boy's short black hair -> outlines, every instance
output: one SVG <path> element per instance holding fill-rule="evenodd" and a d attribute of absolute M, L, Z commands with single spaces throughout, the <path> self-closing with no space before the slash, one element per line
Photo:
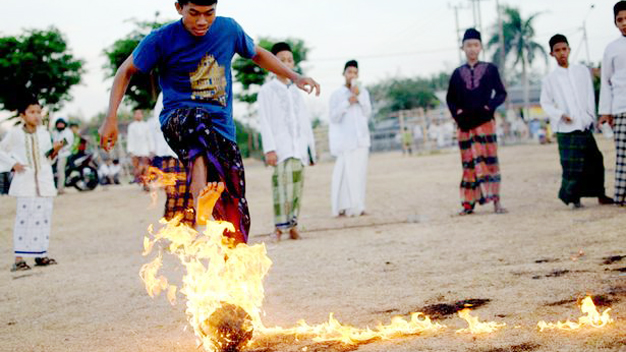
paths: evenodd
<path fill-rule="evenodd" d="M 179 5 L 182 6 L 192 3 L 196 5 L 205 6 L 210 6 L 215 4 L 219 1 L 217 0 L 178 0 Z"/>
<path fill-rule="evenodd" d="M 626 1 L 620 1 L 616 3 L 614 7 L 614 19 L 616 22 L 619 12 L 624 11 L 626 11 Z"/>
<path fill-rule="evenodd" d="M 33 105 L 36 105 L 41 106 L 36 96 L 32 94 L 24 93 L 21 97 L 17 98 L 16 105 L 18 114 L 24 114 L 28 108 L 29 107 Z"/>
<path fill-rule="evenodd" d="M 272 46 L 271 51 L 273 55 L 277 55 L 279 52 L 286 51 L 292 52 L 291 46 L 288 43 L 284 42 L 279 42 L 275 44 Z"/>
<path fill-rule="evenodd" d="M 553 51 L 555 45 L 559 43 L 564 43 L 568 45 L 569 47 L 569 43 L 567 39 L 564 35 L 560 34 L 556 34 L 550 39 L 549 43 L 551 52 Z"/>
<path fill-rule="evenodd" d="M 79 124 L 76 122 L 70 122 L 69 125 L 70 128 L 75 127 L 79 127 Z"/>
<path fill-rule="evenodd" d="M 348 67 L 354 67 L 358 69 L 358 62 L 355 60 L 351 60 L 347 62 L 344 67 L 344 72 L 346 71 Z"/>

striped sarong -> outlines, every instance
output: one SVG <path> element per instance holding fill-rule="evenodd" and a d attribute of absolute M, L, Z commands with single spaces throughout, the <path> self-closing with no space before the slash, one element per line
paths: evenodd
<path fill-rule="evenodd" d="M 238 243 L 247 243 L 250 226 L 250 218 L 248 205 L 245 195 L 245 180 L 244 167 L 240 152 L 236 143 L 227 139 L 214 129 L 211 122 L 212 118 L 210 113 L 201 108 L 181 108 L 171 112 L 162 126 L 162 130 L 165 138 L 170 147 L 174 150 L 184 164 L 187 175 L 187 183 L 185 198 L 188 204 L 193 204 L 193 196 L 190 191 L 191 179 L 191 171 L 197 158 L 204 157 L 207 163 L 207 183 L 216 182 L 224 183 L 225 189 L 213 209 L 213 218 L 217 221 L 226 221 L 232 223 L 235 228 L 235 234 L 226 234 L 231 237 Z"/>
<path fill-rule="evenodd" d="M 492 201 L 499 201 L 500 197 L 500 187 L 501 179 L 497 154 L 497 143 L 496 126 L 495 121 L 491 121 L 474 128 L 468 131 L 463 131 L 459 129 L 458 134 L 463 170 L 462 181 L 460 186 L 460 190 L 462 203 L 464 209 L 473 209 L 477 203 L 482 205 Z"/>
<path fill-rule="evenodd" d="M 166 198 L 164 214 L 164 219 L 169 221 L 178 216 L 182 217 L 180 222 L 193 227 L 195 220 L 195 213 L 193 209 L 193 203 L 189 205 L 189 200 L 185 196 L 187 192 L 187 185 L 185 180 L 187 179 L 184 165 L 176 157 L 155 157 L 152 162 L 152 166 L 159 169 L 164 173 L 173 175 L 177 182 L 173 185 L 166 185 L 164 188 L 166 194 Z"/>
<path fill-rule="evenodd" d="M 615 188 L 615 199 L 616 204 L 624 206 L 626 205 L 626 112 L 618 115 L 614 116 L 614 135 L 616 150 Z"/>
<path fill-rule="evenodd" d="M 276 228 L 282 231 L 292 229 L 298 225 L 298 218 L 300 210 L 304 183 L 304 166 L 299 159 L 290 158 L 276 165 L 272 178 L 272 182 L 274 206 L 274 219 Z"/>
<path fill-rule="evenodd" d="M 579 202 L 582 197 L 600 197 L 605 195 L 604 182 L 604 172 L 603 155 L 599 150 L 591 130 L 586 131 L 576 131 L 569 133 L 557 133 L 557 139 L 559 147 L 561 165 L 563 170 L 561 187 L 559 193 L 559 198 L 566 204 L 575 203 Z"/>

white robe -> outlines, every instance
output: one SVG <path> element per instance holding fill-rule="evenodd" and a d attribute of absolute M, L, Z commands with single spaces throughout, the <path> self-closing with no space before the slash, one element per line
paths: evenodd
<path fill-rule="evenodd" d="M 558 67 L 543 80 L 541 95 L 541 105 L 543 109 L 550 117 L 550 124 L 553 132 L 558 133 L 570 133 L 574 131 L 585 131 L 596 121 L 595 114 L 595 95 L 590 71 L 587 67 L 580 65 L 572 65 L 568 68 Z M 569 123 L 563 120 L 563 115 L 567 115 L 573 120 Z"/>
<path fill-rule="evenodd" d="M 163 110 L 163 93 L 161 93 L 158 98 L 157 102 L 155 106 L 153 116 L 147 123 L 149 127 L 150 135 L 150 149 L 151 153 L 157 157 L 171 157 L 178 158 L 178 157 L 168 144 L 165 138 L 161 129 L 160 118 L 161 111 Z"/>
<path fill-rule="evenodd" d="M 147 122 L 143 121 L 134 121 L 128 125 L 127 148 L 127 152 L 135 157 L 149 157 L 150 155 L 152 142 L 150 128 Z"/>
<path fill-rule="evenodd" d="M 278 164 L 290 158 L 299 159 L 303 165 L 309 165 L 311 158 L 314 162 L 316 157 L 314 135 L 312 129 L 310 115 L 301 93 L 295 85 L 287 85 L 274 78 L 262 86 L 258 96 L 258 114 L 263 144 L 264 154 L 274 151 L 278 155 Z"/>
<path fill-rule="evenodd" d="M 52 141 L 50 133 L 42 126 L 39 126 L 34 134 L 26 133 L 22 127 L 15 127 L 9 131 L 0 143 L 0 171 L 9 172 L 15 164 L 19 163 L 25 166 L 25 171 L 14 174 L 9 191 L 9 195 L 17 197 L 53 197 L 57 195 L 57 191 L 54 184 L 54 180 L 51 162 L 46 155 L 52 148 Z"/>
<path fill-rule="evenodd" d="M 357 216 L 365 212 L 368 156 L 369 156 L 370 136 L 368 122 L 372 111 L 369 93 L 365 89 L 361 89 L 357 104 L 350 104 L 349 100 L 351 93 L 347 87 L 342 87 L 332 95 L 330 102 L 330 123 L 329 138 L 331 154 L 337 158 L 333 173 L 333 177 L 331 189 L 331 203 L 333 216 L 337 216 L 343 212 L 348 216 Z"/>
<path fill-rule="evenodd" d="M 617 115 L 626 113 L 626 37 L 622 36 L 608 45 L 603 58 L 599 112 L 600 115 Z"/>

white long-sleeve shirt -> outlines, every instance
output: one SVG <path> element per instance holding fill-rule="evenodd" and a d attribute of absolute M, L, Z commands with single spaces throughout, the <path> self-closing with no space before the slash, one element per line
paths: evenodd
<path fill-rule="evenodd" d="M 287 85 L 274 78 L 262 86 L 258 96 L 258 116 L 260 124 L 264 153 L 276 151 L 279 163 L 290 158 L 298 159 L 305 165 L 310 164 L 309 151 L 314 162 L 316 157 L 315 144 L 310 115 L 305 102 L 298 88 L 293 84 Z"/>
<path fill-rule="evenodd" d="M 357 104 L 350 104 L 349 100 L 352 94 L 349 88 L 343 86 L 332 94 L 330 101 L 330 108 L 329 113 L 330 117 L 329 140 L 331 154 L 337 156 L 344 152 L 360 148 L 369 148 L 371 144 L 369 128 L 368 123 L 372 110 L 369 92 L 365 89 L 361 88 Z"/>
<path fill-rule="evenodd" d="M 163 134 L 159 118 L 162 110 L 163 110 L 163 93 L 161 93 L 158 98 L 154 110 L 153 117 L 147 122 L 149 127 L 150 132 L 151 142 L 150 149 L 153 154 L 158 157 L 173 157 L 178 158 L 176 154 L 167 143 Z"/>
<path fill-rule="evenodd" d="M 553 131 L 559 133 L 569 133 L 575 131 L 584 131 L 590 127 L 596 120 L 595 107 L 595 95 L 590 70 L 586 67 L 582 65 L 570 65 L 568 69 L 559 66 L 544 79 L 542 84 L 541 99 L 541 105 L 544 111 L 549 115 L 551 126 Z M 565 114 L 573 120 L 569 123 L 562 119 Z"/>
<path fill-rule="evenodd" d="M 9 131 L 0 143 L 0 171 L 6 172 L 11 170 L 18 163 L 24 165 L 26 169 L 22 172 L 16 172 L 13 177 L 9 191 L 9 195 L 17 197 L 53 197 L 57 195 L 57 191 L 55 187 L 51 162 L 45 154 L 53 148 L 51 135 L 43 126 L 39 126 L 35 133 L 26 133 L 22 127 L 15 127 Z"/>
<path fill-rule="evenodd" d="M 150 155 L 152 142 L 150 129 L 148 123 L 144 121 L 134 121 L 128 125 L 127 148 L 127 152 L 133 156 L 142 157 L 149 157 Z"/>
<path fill-rule="evenodd" d="M 602 67 L 602 72 L 600 100 L 599 115 L 616 115 L 626 113 L 626 37 L 621 37 L 608 45 L 605 51 Z"/>

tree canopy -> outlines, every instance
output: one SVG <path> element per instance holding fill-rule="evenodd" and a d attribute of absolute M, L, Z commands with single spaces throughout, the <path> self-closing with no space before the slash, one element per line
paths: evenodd
<path fill-rule="evenodd" d="M 112 45 L 104 50 L 104 55 L 107 57 L 108 61 L 104 68 L 107 73 L 107 77 L 114 77 L 118 69 L 145 37 L 152 31 L 166 24 L 166 22 L 160 22 L 156 20 L 152 22 L 143 22 L 134 20 L 136 27 L 133 31 L 124 38 L 118 40 Z M 126 95 L 131 101 L 134 108 L 145 109 L 152 109 L 156 103 L 160 91 L 160 87 L 157 79 L 158 75 L 158 68 L 149 74 L 138 73 L 133 76 L 127 90 Z"/>
<path fill-rule="evenodd" d="M 27 30 L 24 34 L 17 36 L 0 37 L 0 104 L 4 110 L 11 111 L 17 110 L 19 101 L 27 94 L 36 96 L 43 105 L 52 111 L 58 111 L 64 103 L 71 100 L 70 89 L 81 81 L 81 76 L 84 72 L 83 61 L 73 56 L 63 35 L 58 29 L 52 27 L 46 30 Z"/>

